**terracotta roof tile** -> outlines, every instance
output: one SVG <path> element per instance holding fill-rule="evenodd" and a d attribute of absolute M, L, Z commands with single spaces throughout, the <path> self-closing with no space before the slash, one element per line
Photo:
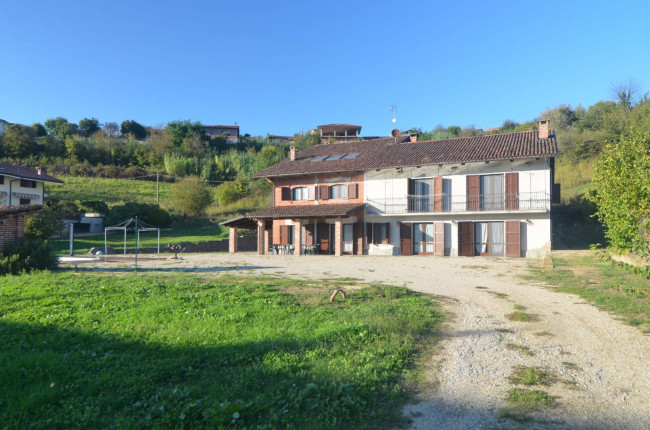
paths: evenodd
<path fill-rule="evenodd" d="M 280 206 L 266 208 L 247 214 L 247 218 L 287 218 L 320 217 L 331 217 L 346 216 L 355 211 L 364 207 L 365 203 L 350 203 L 346 204 L 321 204 L 317 205 L 311 204 L 300 205 Z"/>
<path fill-rule="evenodd" d="M 37 212 L 43 207 L 40 205 L 27 204 L 29 205 L 4 205 L 0 206 L 0 219 L 18 215 L 29 214 Z"/>
<path fill-rule="evenodd" d="M 63 183 L 63 181 L 51 176 L 44 174 L 39 175 L 35 169 L 30 168 L 22 167 L 0 164 L 0 175 L 14 177 L 21 179 L 28 179 L 38 181 L 54 183 Z"/>
<path fill-rule="evenodd" d="M 254 178 L 288 176 L 322 173 L 361 171 L 375 169 L 440 164 L 538 157 L 553 157 L 559 153 L 554 133 L 547 139 L 539 139 L 538 131 L 525 131 L 513 133 L 477 136 L 411 143 L 408 136 L 401 136 L 396 139 L 391 137 L 373 140 L 343 143 L 316 145 L 298 153 L 295 161 L 284 160 L 254 175 Z M 311 162 L 314 157 L 349 154 L 360 153 L 358 157 L 354 158 Z"/>

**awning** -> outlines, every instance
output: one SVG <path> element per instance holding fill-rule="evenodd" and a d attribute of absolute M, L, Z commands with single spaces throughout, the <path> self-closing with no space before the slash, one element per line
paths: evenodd
<path fill-rule="evenodd" d="M 18 192 L 12 192 L 13 196 L 16 197 L 30 199 L 39 199 L 40 197 L 40 195 L 36 194 L 22 193 Z"/>
<path fill-rule="evenodd" d="M 255 230 L 257 229 L 257 222 L 253 219 L 246 216 L 240 216 L 220 223 L 218 224 L 228 227 Z M 266 222 L 265 228 L 270 228 L 272 224 L 272 219 Z"/>
<path fill-rule="evenodd" d="M 365 207 L 365 203 L 349 203 L 347 204 L 318 204 L 320 205 L 309 204 L 278 206 L 268 208 L 260 210 L 247 214 L 247 218 L 258 219 L 289 219 L 312 218 L 323 218 L 346 217 L 352 213 Z"/>

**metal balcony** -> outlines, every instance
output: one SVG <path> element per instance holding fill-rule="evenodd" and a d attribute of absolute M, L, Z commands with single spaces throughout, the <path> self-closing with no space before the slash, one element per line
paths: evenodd
<path fill-rule="evenodd" d="M 550 211 L 551 203 L 550 194 L 545 192 L 529 192 L 525 193 L 494 195 L 480 195 L 476 196 L 458 195 L 424 196 L 410 195 L 403 197 L 380 199 L 368 199 L 367 203 L 369 212 L 379 214 L 429 213 L 489 212 L 520 211 Z"/>

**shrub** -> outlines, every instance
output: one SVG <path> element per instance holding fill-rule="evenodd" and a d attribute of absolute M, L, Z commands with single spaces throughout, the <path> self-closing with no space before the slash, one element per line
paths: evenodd
<path fill-rule="evenodd" d="M 197 177 L 192 177 L 176 183 L 171 188 L 171 201 L 173 206 L 187 215 L 194 216 L 200 216 L 204 214 L 206 209 L 212 202 L 212 196 L 206 183 Z"/>
<path fill-rule="evenodd" d="M 23 272 L 30 272 L 34 270 L 51 270 L 57 267 L 58 261 L 53 249 L 51 245 L 45 240 L 24 238 L 19 244 L 9 244 L 6 248 L 0 255 L 0 275 L 13 274 L 19 274 Z"/>
<path fill-rule="evenodd" d="M 155 204 L 129 202 L 122 205 L 117 205 L 110 209 L 105 219 L 105 225 L 110 226 L 118 224 L 131 218 L 138 217 L 138 220 L 157 227 L 168 227 L 171 222 L 171 217 L 169 213 Z"/>
<path fill-rule="evenodd" d="M 39 239 L 46 240 L 62 228 L 62 216 L 60 212 L 50 208 L 46 207 L 34 215 L 31 216 L 26 219 L 24 231 L 26 237 L 33 239 Z"/>
<path fill-rule="evenodd" d="M 226 182 L 218 186 L 216 190 L 216 197 L 219 201 L 221 205 L 227 205 L 236 201 L 242 198 L 247 195 L 248 191 L 248 187 L 244 184 L 238 181 L 233 182 Z"/>

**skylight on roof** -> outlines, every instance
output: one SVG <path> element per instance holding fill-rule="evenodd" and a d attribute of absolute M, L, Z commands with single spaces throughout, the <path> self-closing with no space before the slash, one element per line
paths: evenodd
<path fill-rule="evenodd" d="M 326 160 L 337 160 L 343 157 L 345 155 L 334 155 L 327 157 Z"/>
<path fill-rule="evenodd" d="M 352 154 L 348 154 L 344 156 L 342 157 L 346 159 L 351 159 L 356 158 L 361 154 L 359 153 L 356 153 Z"/>
<path fill-rule="evenodd" d="M 325 160 L 328 157 L 326 156 L 318 156 L 313 158 L 309 161 L 313 162 L 316 162 Z"/>

